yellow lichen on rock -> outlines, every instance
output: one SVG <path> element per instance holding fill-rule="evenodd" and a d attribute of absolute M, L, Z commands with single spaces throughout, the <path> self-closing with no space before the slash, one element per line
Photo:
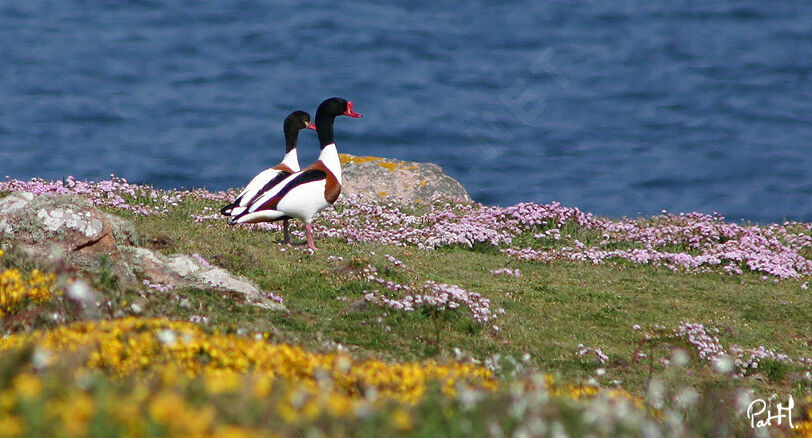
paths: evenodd
<path fill-rule="evenodd" d="M 399 167 L 399 163 L 387 162 L 381 162 L 376 164 L 386 169 L 391 172 L 392 171 L 393 171 Z"/>
<path fill-rule="evenodd" d="M 354 156 L 347 154 L 340 154 L 340 159 L 342 166 L 352 163 L 353 164 L 360 164 L 368 162 L 377 162 L 375 163 L 391 172 L 398 168 L 411 169 L 417 169 L 416 164 L 409 167 L 403 165 L 395 161 L 390 161 L 381 157 L 365 156 Z"/>
<path fill-rule="evenodd" d="M 347 154 L 340 154 L 340 161 L 343 166 L 349 163 L 358 164 L 373 161 L 380 161 L 384 158 L 369 156 L 355 156 Z"/>

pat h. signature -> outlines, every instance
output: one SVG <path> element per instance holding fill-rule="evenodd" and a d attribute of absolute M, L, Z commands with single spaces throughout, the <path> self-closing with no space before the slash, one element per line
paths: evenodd
<path fill-rule="evenodd" d="M 792 421 L 792 410 L 794 407 L 794 400 L 790 394 L 786 407 L 779 403 L 776 406 L 776 411 L 773 415 L 772 407 L 772 403 L 768 403 L 762 399 L 757 399 L 753 401 L 748 405 L 746 414 L 751 424 L 751 428 L 759 428 L 773 425 L 774 420 L 776 425 L 781 425 L 783 418 L 787 420 L 790 429 L 794 428 Z"/>

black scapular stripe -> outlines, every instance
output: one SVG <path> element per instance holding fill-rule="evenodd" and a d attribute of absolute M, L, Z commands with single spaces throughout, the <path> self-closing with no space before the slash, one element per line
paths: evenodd
<path fill-rule="evenodd" d="M 326 179 L 326 174 L 324 171 L 316 169 L 311 169 L 300 172 L 294 179 L 290 181 L 272 198 L 259 207 L 254 212 L 267 209 L 275 209 L 278 203 L 285 195 L 298 186 L 306 183 Z"/>
<path fill-rule="evenodd" d="M 263 186 L 261 190 L 257 192 L 256 196 L 253 198 L 256 199 L 258 198 L 268 190 L 276 185 L 283 180 L 291 175 L 292 173 L 281 171 L 276 176 Z"/>
<path fill-rule="evenodd" d="M 280 171 L 277 175 L 264 185 L 254 196 L 248 203 L 250 208 L 250 203 L 262 196 L 265 192 L 275 186 L 280 182 L 292 174 L 288 172 Z M 244 197 L 238 197 L 234 202 L 224 207 L 220 210 L 221 214 L 228 216 L 230 215 L 233 208 L 238 207 L 243 198 Z"/>
<path fill-rule="evenodd" d="M 237 201 L 234 201 L 236 202 L 227 205 L 221 208 L 220 212 L 222 215 L 229 216 L 232 210 L 236 205 Z"/>

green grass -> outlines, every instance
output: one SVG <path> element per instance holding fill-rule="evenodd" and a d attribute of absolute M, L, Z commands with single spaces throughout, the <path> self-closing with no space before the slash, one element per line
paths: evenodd
<path fill-rule="evenodd" d="M 212 262 L 256 282 L 262 288 L 283 296 L 289 313 L 268 311 L 241 304 L 237 297 L 217 296 L 198 290 L 173 291 L 186 299 L 184 305 L 155 293 L 145 305 L 145 314 L 185 319 L 193 313 L 208 316 L 213 327 L 227 329 L 270 330 L 279 341 L 299 343 L 310 349 L 321 349 L 325 342 L 343 344 L 359 355 L 370 355 L 395 361 L 449 356 L 455 347 L 482 359 L 495 353 L 518 357 L 529 352 L 535 366 L 576 380 L 591 377 L 596 366 L 576 355 L 578 343 L 600 348 L 611 358 L 601 382 L 621 380 L 625 389 L 641 391 L 650 371 L 647 364 L 632 363 L 632 355 L 642 335 L 631 326 L 661 324 L 673 329 L 681 321 L 698 322 L 721 330 L 719 338 L 727 348 L 734 343 L 749 349 L 760 345 L 796 357 L 809 354 L 812 329 L 812 296 L 799 288 L 800 281 L 762 281 L 760 275 L 686 274 L 662 268 L 621 263 L 601 265 L 561 262 L 548 264 L 515 260 L 491 248 L 447 248 L 433 251 L 369 244 L 348 244 L 338 240 L 319 239 L 320 251 L 313 255 L 291 248 L 280 252 L 280 233 L 229 227 L 224 222 L 194 223 L 188 214 L 199 214 L 203 206 L 218 207 L 213 201 L 189 200 L 162 217 L 132 217 L 144 243 L 166 253 L 198 253 Z M 507 310 L 497 322 L 501 329 L 498 334 L 454 316 L 443 320 L 439 345 L 434 345 L 435 324 L 426 313 L 400 314 L 375 307 L 359 306 L 364 290 L 377 286 L 352 274 L 368 263 L 376 266 L 385 278 L 404 283 L 414 279 L 451 283 L 491 298 L 493 305 Z M 779 366 L 764 371 L 766 378 L 736 382 L 768 390 L 792 385 L 786 378 L 792 373 Z M 522 278 L 494 276 L 489 271 L 506 266 L 521 269 Z M 717 384 L 718 376 L 700 371 L 690 378 L 697 384 Z M 407 273 L 391 266 L 382 256 L 388 253 L 402 260 L 413 272 Z M 330 255 L 344 257 L 344 262 L 329 262 Z M 566 230 L 576 236 L 582 234 L 574 225 Z M 582 235 L 583 242 L 601 237 Z"/>

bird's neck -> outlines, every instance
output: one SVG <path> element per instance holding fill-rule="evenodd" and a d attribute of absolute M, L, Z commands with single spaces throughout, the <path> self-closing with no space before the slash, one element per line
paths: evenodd
<path fill-rule="evenodd" d="M 321 146 L 322 150 L 327 146 L 334 143 L 334 136 L 333 125 L 335 120 L 335 116 L 319 114 L 317 113 L 315 125 L 316 124 L 318 138 Z"/>
<path fill-rule="evenodd" d="M 295 146 L 291 149 L 288 149 L 288 151 L 281 162 L 295 172 L 299 172 L 300 168 L 298 157 L 297 149 Z"/>
<path fill-rule="evenodd" d="M 318 159 L 334 174 L 340 185 L 342 182 L 342 172 L 340 158 L 335 144 L 333 143 L 322 146 L 321 152 Z"/>
<path fill-rule="evenodd" d="M 286 143 L 286 152 L 290 152 L 296 148 L 297 146 L 299 131 L 296 129 L 289 128 L 287 125 L 284 130 Z"/>

